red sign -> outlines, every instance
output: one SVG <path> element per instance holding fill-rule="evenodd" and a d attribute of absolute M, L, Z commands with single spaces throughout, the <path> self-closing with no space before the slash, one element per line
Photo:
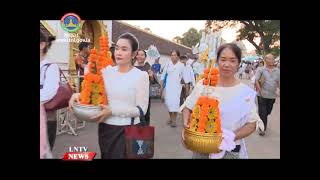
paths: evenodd
<path fill-rule="evenodd" d="M 65 154 L 63 158 L 63 160 L 68 161 L 92 161 L 96 154 L 95 152 L 69 152 L 65 153 Z"/>

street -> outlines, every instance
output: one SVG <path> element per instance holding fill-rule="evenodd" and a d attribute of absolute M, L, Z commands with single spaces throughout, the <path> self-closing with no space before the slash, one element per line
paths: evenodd
<path fill-rule="evenodd" d="M 155 127 L 155 150 L 154 159 L 186 159 L 192 157 L 192 152 L 184 148 L 181 142 L 181 132 L 182 126 L 181 115 L 179 115 L 177 127 L 173 128 L 166 124 L 169 117 L 167 110 L 164 104 L 157 99 L 153 99 L 151 102 L 151 125 Z M 262 137 L 256 132 L 249 136 L 246 140 L 247 149 L 250 159 L 263 159 L 280 158 L 280 98 L 277 98 L 270 116 L 268 120 L 268 129 L 266 135 Z M 85 128 L 77 130 L 78 137 L 68 134 L 57 135 L 53 153 L 54 158 L 61 159 L 66 151 L 67 152 L 70 146 L 87 146 L 89 150 L 97 153 L 95 159 L 100 159 L 100 152 L 98 144 L 98 138 L 97 123 L 87 123 Z M 241 80 L 248 85 L 249 80 Z"/>

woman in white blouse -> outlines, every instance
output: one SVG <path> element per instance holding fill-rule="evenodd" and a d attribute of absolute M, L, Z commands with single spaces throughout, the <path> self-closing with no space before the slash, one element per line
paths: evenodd
<path fill-rule="evenodd" d="M 149 78 L 147 73 L 136 68 L 132 64 L 132 59 L 136 56 L 139 46 L 137 38 L 130 33 L 125 33 L 120 36 L 115 46 L 115 58 L 117 66 L 113 67 L 109 66 L 102 70 L 103 77 L 105 85 L 108 102 L 107 106 L 102 105 L 103 111 L 94 117 L 92 118 L 98 118 L 99 127 L 98 132 L 99 140 L 99 144 L 101 152 L 101 159 L 108 159 L 114 158 L 118 159 L 125 158 L 125 147 L 124 128 L 131 124 L 131 118 L 134 118 L 134 124 L 137 125 L 140 123 L 138 106 L 140 106 L 145 115 L 148 107 L 149 93 Z M 72 95 L 69 105 L 72 107 L 74 101 L 79 101 L 79 93 Z"/>
<path fill-rule="evenodd" d="M 248 86 L 242 83 L 234 76 L 238 69 L 241 59 L 241 50 L 237 45 L 230 43 L 221 46 L 217 52 L 217 60 L 219 71 L 219 80 L 217 86 L 209 89 L 209 97 L 216 97 L 220 102 L 219 104 L 223 137 L 220 147 L 221 153 L 215 154 L 201 154 L 194 152 L 193 158 L 223 158 L 227 159 L 234 158 L 247 158 L 246 150 L 243 138 L 247 137 L 260 127 L 262 129 L 264 128 L 262 122 L 257 113 L 255 101 L 256 94 L 255 91 Z M 188 123 L 192 109 L 195 105 L 198 98 L 203 90 L 204 86 L 202 84 L 203 80 L 200 80 L 193 91 L 180 108 L 183 112 L 183 120 L 185 128 L 189 128 Z M 182 139 L 184 143 L 184 128 L 182 134 Z"/>
<path fill-rule="evenodd" d="M 169 112 L 170 119 L 167 123 L 167 124 L 171 124 L 171 127 L 176 127 L 177 115 L 179 111 L 180 103 L 180 98 L 182 87 L 182 78 L 184 83 L 189 83 L 190 81 L 188 77 L 187 77 L 185 72 L 184 74 L 185 67 L 179 60 L 180 52 L 174 49 L 171 53 L 171 60 L 166 66 L 163 71 L 160 84 L 161 86 L 162 92 L 165 92 L 164 99 Z"/>
<path fill-rule="evenodd" d="M 56 39 L 53 37 L 48 37 L 44 32 L 40 31 L 40 103 L 43 104 L 51 100 L 56 94 L 59 87 L 60 75 L 59 69 L 58 65 L 49 63 L 49 62 L 45 57 L 48 51 L 48 49 L 51 47 L 52 41 Z M 52 150 L 55 141 L 57 124 L 56 113 L 56 111 L 48 111 L 45 113 L 47 121 L 46 124 L 49 142 L 51 150 Z"/>

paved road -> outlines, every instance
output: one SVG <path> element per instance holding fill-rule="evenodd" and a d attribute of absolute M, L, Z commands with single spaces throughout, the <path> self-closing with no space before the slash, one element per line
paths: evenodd
<path fill-rule="evenodd" d="M 177 128 L 172 128 L 166 124 L 166 123 L 169 118 L 165 105 L 158 100 L 154 99 L 151 105 L 151 125 L 155 127 L 155 152 L 154 159 L 178 159 L 191 158 L 192 154 L 189 150 L 185 149 L 180 142 L 181 141 L 180 137 L 182 125 L 181 116 Z M 249 154 L 249 158 L 259 158 L 265 159 L 276 158 L 280 158 L 280 98 L 278 98 L 275 103 L 271 115 L 269 116 L 268 131 L 264 137 L 260 137 L 256 132 L 246 139 L 247 149 Z M 55 146 L 53 150 L 53 154 L 55 158 L 62 158 L 64 153 L 68 150 L 69 146 L 86 146 L 90 149 L 88 150 L 97 152 L 96 158 L 100 158 L 100 153 L 98 143 L 97 128 L 97 124 L 93 123 L 87 123 L 85 128 L 77 130 L 78 136 L 75 136 L 68 134 L 57 135 Z M 249 81 L 244 80 L 245 83 L 249 83 Z"/>

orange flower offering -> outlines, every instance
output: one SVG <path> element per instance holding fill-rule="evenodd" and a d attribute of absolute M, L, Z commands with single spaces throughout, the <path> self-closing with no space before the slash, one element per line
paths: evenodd
<path fill-rule="evenodd" d="M 216 85 L 218 81 L 219 76 L 219 72 L 217 68 L 211 67 L 210 69 L 206 68 L 204 71 L 203 78 L 204 78 L 203 83 L 203 85 L 216 86 Z"/>
<path fill-rule="evenodd" d="M 221 143 L 222 139 L 222 132 L 220 114 L 219 103 L 219 99 L 215 98 L 213 94 L 209 98 L 209 92 L 213 92 L 213 88 L 217 85 L 219 78 L 219 72 L 217 68 L 212 67 L 204 70 L 204 73 L 200 76 L 203 80 L 203 84 L 204 88 L 193 109 L 189 121 L 189 128 L 186 128 L 184 132 L 185 141 L 184 142 L 187 148 L 193 151 L 200 153 L 208 154 L 213 153 L 219 153 L 220 151 L 219 147 Z"/>
<path fill-rule="evenodd" d="M 191 118 L 189 124 L 190 130 L 195 132 L 208 133 L 221 133 L 221 125 L 219 107 L 219 102 L 217 99 L 211 98 L 207 96 L 200 96 L 198 99 L 196 104 L 192 111 Z M 208 68 L 204 70 L 203 81 L 203 85 L 210 86 L 216 86 L 218 81 L 219 76 L 219 72 L 217 68 L 211 67 L 213 68 L 208 69 Z"/>
<path fill-rule="evenodd" d="M 189 125 L 191 131 L 205 133 L 221 133 L 221 125 L 219 107 L 219 101 L 215 99 L 207 97 L 208 96 L 200 96 L 195 106 L 192 111 L 191 118 Z"/>
<path fill-rule="evenodd" d="M 90 53 L 88 67 L 88 71 L 86 75 L 85 73 L 84 80 L 81 85 L 82 86 L 80 96 L 80 103 L 82 104 L 86 104 L 97 105 L 101 104 L 108 105 L 107 100 L 105 92 L 103 79 L 102 77 L 101 70 L 109 65 L 113 65 L 113 63 L 109 49 L 108 44 L 108 40 L 107 36 L 104 36 L 100 37 L 100 52 L 98 52 L 95 48 L 90 50 Z"/>

